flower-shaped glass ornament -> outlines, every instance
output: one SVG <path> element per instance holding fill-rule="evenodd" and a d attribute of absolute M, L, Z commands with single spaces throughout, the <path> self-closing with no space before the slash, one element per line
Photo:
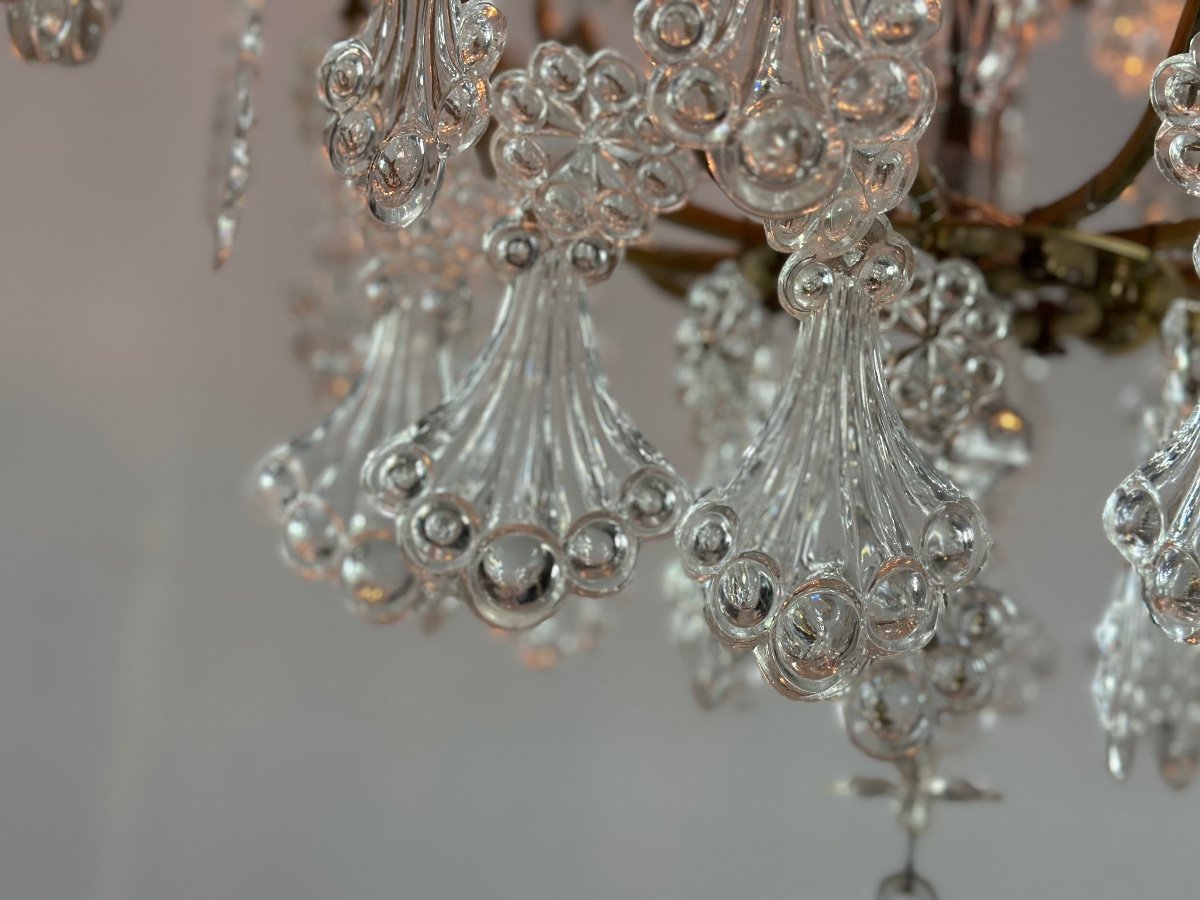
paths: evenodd
<path fill-rule="evenodd" d="M 692 414 L 695 435 L 705 454 L 699 484 L 709 486 L 723 482 L 769 412 L 777 386 L 778 359 L 769 328 L 770 320 L 759 293 L 730 259 L 690 285 L 687 295 L 687 313 L 676 331 L 677 364 L 674 375 L 681 402 Z M 710 472 L 713 466 L 724 470 Z"/>
<path fill-rule="evenodd" d="M 606 250 L 577 240 L 569 250 L 552 244 L 527 222 L 503 221 L 489 237 L 488 255 L 511 276 L 493 334 L 460 385 L 447 400 L 374 452 L 363 469 L 363 483 L 379 510 L 393 519 L 405 562 L 426 577 L 455 579 L 476 615 L 498 629 L 517 631 L 531 628 L 556 614 L 568 594 L 594 598 L 620 592 L 631 579 L 641 540 L 670 533 L 689 497 L 685 483 L 633 426 L 613 398 L 598 362 L 584 283 Z"/>
<path fill-rule="evenodd" d="M 506 72 L 493 79 L 494 117 L 498 126 L 490 148 L 498 179 L 520 197 L 523 211 L 536 220 L 544 238 L 555 245 L 576 248 L 569 253 L 593 256 L 598 245 L 614 263 L 619 249 L 643 236 L 657 215 L 683 206 L 694 181 L 696 168 L 646 113 L 646 84 L 640 72 L 619 54 L 605 50 L 588 57 L 578 50 L 547 41 L 536 48 L 527 69 Z"/>
<path fill-rule="evenodd" d="M 1200 356 L 1200 303 L 1181 299 L 1173 304 L 1162 324 L 1168 374 L 1164 382 L 1164 401 L 1161 415 L 1147 419 L 1147 426 L 1163 428 L 1157 451 L 1117 487 L 1109 498 L 1102 516 L 1107 538 L 1142 575 L 1145 600 L 1153 618 L 1172 639 L 1191 644 L 1200 643 L 1200 407 L 1196 406 L 1197 367 Z"/>
<path fill-rule="evenodd" d="M 841 705 L 843 724 L 852 742 L 868 755 L 888 761 L 916 756 L 939 733 L 968 724 L 987 726 L 999 715 L 1021 712 L 1052 668 L 1053 649 L 1037 621 L 1024 614 L 1006 595 L 988 586 L 975 583 L 948 591 L 933 640 L 920 652 L 900 655 L 871 665 L 860 676 Z"/>
<path fill-rule="evenodd" d="M 695 435 L 702 451 L 698 483 L 703 489 L 725 483 L 735 472 L 739 458 L 768 416 L 778 385 L 778 359 L 770 334 L 771 321 L 757 292 L 732 261 L 725 261 L 690 286 L 687 297 L 687 314 L 675 333 L 677 353 L 676 382 L 683 405 L 692 413 Z M 750 697 L 749 686 L 762 683 L 753 654 L 746 649 L 727 646 L 710 633 L 704 619 L 704 588 L 687 577 L 676 560 L 669 564 L 664 578 L 664 592 L 671 605 L 670 634 L 691 675 L 693 694 L 705 710 L 724 705 L 747 705 Z"/>
<path fill-rule="evenodd" d="M 263 0 L 239 0 L 240 20 L 235 40 L 231 48 L 232 63 L 229 83 L 218 98 L 217 125 L 215 132 L 215 162 L 217 181 L 214 230 L 215 242 L 214 267 L 220 269 L 228 260 L 233 250 L 245 195 L 251 173 L 249 134 L 256 118 L 254 87 L 258 78 L 263 51 L 262 12 Z"/>
<path fill-rule="evenodd" d="M 1200 762 L 1200 656 L 1194 648 L 1171 641 L 1146 614 L 1143 602 L 1143 585 L 1136 570 L 1129 566 L 1116 582 L 1113 599 L 1095 633 L 1100 656 L 1092 686 L 1093 699 L 1107 740 L 1107 768 L 1117 780 L 1125 780 L 1132 770 L 1137 745 L 1144 737 L 1152 738 L 1160 774 L 1169 785 L 1179 790 L 1191 783 Z"/>
<path fill-rule="evenodd" d="M 933 115 L 934 80 L 921 55 L 939 23 L 940 5 L 917 0 L 857 0 L 842 4 L 818 0 L 640 0 L 635 10 L 635 38 L 655 66 L 650 103 L 656 121 L 680 145 L 705 151 L 714 179 L 734 203 L 753 216 L 782 221 L 770 236 L 779 249 L 815 251 L 817 242 L 854 244 L 875 216 L 898 203 L 915 177 L 915 143 Z"/>
<path fill-rule="evenodd" d="M 1193 197 L 1200 197 L 1200 36 L 1193 39 L 1189 52 L 1173 56 L 1163 61 L 1154 72 L 1150 88 L 1151 103 L 1162 121 L 1155 140 L 1155 160 L 1159 170 L 1168 181 Z"/>
<path fill-rule="evenodd" d="M 335 44 L 328 52 L 318 72 L 320 98 L 333 117 L 327 132 L 327 148 L 334 171 L 363 187 L 371 214 L 387 225 L 409 226 L 430 206 L 441 185 L 446 161 L 475 145 L 489 123 L 489 79 L 505 46 L 506 26 L 501 12 L 485 0 L 374 0 L 359 35 Z"/>
<path fill-rule="evenodd" d="M 66 65 L 86 63 L 95 57 L 104 38 L 120 11 L 123 0 L 8 0 L 5 6 L 11 44 L 18 58 L 32 62 L 54 62 Z"/>
<path fill-rule="evenodd" d="M 985 562 L 991 542 L 986 524 L 975 504 L 930 464 L 906 430 L 882 376 L 878 307 L 901 296 L 912 276 L 911 247 L 878 221 L 862 241 L 841 257 L 826 261 L 796 253 L 784 265 L 778 285 L 781 304 L 801 320 L 794 359 L 771 414 L 730 482 L 704 495 L 688 512 L 675 534 L 686 572 L 707 584 L 706 614 L 714 633 L 730 646 L 753 647 L 766 679 L 786 696 L 820 700 L 844 691 L 869 659 L 921 648 L 932 637 L 943 592 L 971 581 Z"/>
<path fill-rule="evenodd" d="M 965 259 L 938 260 L 922 250 L 915 250 L 915 273 L 911 288 L 883 312 L 883 328 L 887 345 L 886 370 L 897 407 L 906 426 L 936 458 L 986 405 L 999 397 L 1006 369 L 996 350 L 1008 332 L 1010 315 L 1006 305 L 990 292 L 980 270 Z"/>

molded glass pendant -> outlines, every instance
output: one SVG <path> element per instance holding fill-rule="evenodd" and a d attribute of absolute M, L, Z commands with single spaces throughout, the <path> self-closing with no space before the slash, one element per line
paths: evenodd
<path fill-rule="evenodd" d="M 770 321 L 758 293 L 731 261 L 724 261 L 711 273 L 695 281 L 688 290 L 688 313 L 676 332 L 677 352 L 676 381 L 682 404 L 691 411 L 696 439 L 703 451 L 697 484 L 703 489 L 725 483 L 735 473 L 738 461 L 769 413 L 778 384 L 778 359 L 769 334 Z M 690 674 L 693 694 L 701 707 L 709 710 L 726 704 L 748 705 L 751 687 L 762 684 L 753 654 L 744 648 L 728 647 L 710 632 L 704 618 L 704 588 L 685 576 L 677 559 L 668 565 L 663 588 L 671 605 L 670 634 Z"/>
<path fill-rule="evenodd" d="M 898 656 L 868 667 L 847 694 L 842 708 L 844 725 L 852 743 L 870 756 L 891 761 L 915 757 L 944 728 L 963 724 L 968 716 L 979 720 L 1022 711 L 1052 667 L 1053 649 L 1038 622 L 1023 613 L 1005 594 L 977 582 L 948 592 L 933 640 L 920 652 Z"/>
<path fill-rule="evenodd" d="M 801 320 L 793 364 L 770 416 L 730 483 L 704 495 L 689 511 L 675 534 L 686 572 L 707 584 L 706 615 L 713 631 L 730 646 L 753 647 L 763 674 L 782 694 L 799 699 L 820 699 L 843 692 L 869 659 L 921 648 L 932 638 L 943 592 L 970 582 L 985 562 L 992 540 L 977 506 L 931 465 L 905 429 L 881 372 L 878 307 L 899 297 L 912 275 L 911 249 L 879 221 L 861 243 L 841 257 L 825 261 L 797 253 L 787 260 L 780 278 L 780 303 Z"/>
<path fill-rule="evenodd" d="M 66 65 L 86 63 L 95 57 L 106 34 L 121 9 L 123 0 L 9 0 L 5 8 L 12 48 L 21 59 L 32 62 L 55 62 Z"/>
<path fill-rule="evenodd" d="M 393 525 L 364 498 L 359 477 L 368 453 L 443 399 L 462 371 L 462 344 L 473 292 L 490 272 L 479 250 L 486 224 L 502 207 L 494 186 L 481 178 L 477 166 L 457 163 L 434 207 L 409 229 L 386 229 L 368 218 L 343 185 L 333 196 L 332 227 L 321 247 L 319 275 L 305 305 L 302 357 L 337 404 L 321 426 L 271 453 L 258 470 L 259 488 L 283 526 L 283 556 L 290 566 L 306 577 L 340 582 L 350 607 L 373 622 L 391 622 L 417 607 L 437 619 L 454 594 L 434 579 L 417 577 L 396 551 Z"/>
<path fill-rule="evenodd" d="M 896 204 L 915 176 L 914 144 L 933 115 L 934 82 L 921 54 L 939 24 L 940 6 L 917 0 L 855 0 L 843 4 L 820 0 L 641 0 L 635 10 L 635 37 L 655 66 L 650 99 L 651 111 L 662 128 L 680 145 L 705 151 L 717 182 L 733 202 L 752 216 L 790 221 L 782 230 L 791 234 L 775 243 L 797 250 L 799 236 L 810 226 L 828 239 L 854 241 L 861 237 L 873 215 Z"/>
<path fill-rule="evenodd" d="M 489 79 L 504 49 L 507 28 L 502 14 L 486 0 L 375 0 L 359 35 L 332 46 L 319 70 L 319 97 L 334 117 L 328 131 L 328 153 L 334 170 L 363 187 L 371 214 L 388 225 L 410 225 L 430 206 L 441 184 L 446 161 L 477 143 L 489 123 Z"/>
<path fill-rule="evenodd" d="M 1200 407 L 1195 407 L 1198 365 L 1197 338 L 1200 333 L 1200 305 L 1194 301 L 1177 300 L 1162 323 L 1168 372 L 1157 426 L 1163 432 L 1149 437 L 1163 442 L 1144 464 L 1127 477 L 1110 495 L 1102 518 L 1108 539 L 1140 573 L 1150 614 L 1171 639 L 1192 644 L 1200 642 Z M 1183 413 L 1188 415 L 1173 433 L 1169 431 Z M 1148 427 L 1155 427 L 1154 420 L 1147 420 Z"/>
<path fill-rule="evenodd" d="M 1160 774 L 1171 787 L 1181 790 L 1191 782 L 1200 763 L 1200 656 L 1194 648 L 1171 641 L 1145 613 L 1142 581 L 1131 566 L 1115 583 L 1113 599 L 1095 633 L 1100 656 L 1091 690 L 1107 743 L 1106 761 L 1110 774 L 1122 781 L 1130 775 L 1138 742 L 1149 736 L 1152 740 Z"/>
<path fill-rule="evenodd" d="M 477 616 L 503 630 L 526 630 L 554 615 L 568 594 L 595 597 L 618 593 L 631 579 L 641 539 L 669 534 L 688 500 L 686 484 L 630 423 L 613 398 L 598 364 L 584 285 L 593 255 L 580 268 L 561 248 L 542 253 L 543 241 L 531 228 L 505 224 L 493 234 L 489 254 L 518 268 L 507 290 L 493 335 L 458 388 L 446 401 L 369 456 L 362 481 L 376 506 L 394 522 L 405 563 L 426 578 L 454 580 Z"/>
<path fill-rule="evenodd" d="M 380 316 L 373 327 L 370 347 L 359 380 L 319 427 L 271 453 L 259 467 L 259 490 L 274 510 L 282 526 L 283 559 L 304 578 L 338 581 L 351 608 L 372 622 L 394 622 L 414 608 L 432 609 L 454 595 L 431 579 L 414 573 L 397 554 L 392 524 L 366 501 L 358 477 L 369 452 L 445 394 L 454 369 L 453 340 L 461 325 L 465 300 L 461 295 L 405 294 Z"/>

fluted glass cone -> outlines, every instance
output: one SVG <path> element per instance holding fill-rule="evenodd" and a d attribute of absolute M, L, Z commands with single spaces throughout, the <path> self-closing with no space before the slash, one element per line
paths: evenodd
<path fill-rule="evenodd" d="M 327 419 L 313 431 L 273 451 L 258 468 L 258 487 L 281 523 L 283 559 L 304 577 L 340 582 L 350 607 L 372 621 L 394 621 L 416 607 L 429 610 L 453 596 L 434 580 L 415 574 L 396 552 L 393 524 L 370 505 L 361 489 L 359 474 L 369 452 L 443 396 L 453 369 L 453 338 L 458 329 L 465 300 L 459 296 L 406 297 L 377 319 L 361 376 Z"/>
<path fill-rule="evenodd" d="M 1161 401 L 1155 405 L 1158 411 L 1144 420 L 1145 428 L 1161 430 L 1148 438 L 1162 442 L 1147 461 L 1120 483 L 1108 499 L 1102 518 L 1107 538 L 1140 573 L 1149 610 L 1156 622 L 1174 640 L 1192 644 L 1200 642 L 1200 407 L 1195 407 L 1197 384 L 1195 372 L 1200 355 L 1196 340 L 1200 332 L 1200 303 L 1182 300 L 1174 303 L 1163 323 L 1166 370 Z"/>
<path fill-rule="evenodd" d="M 1116 582 L 1112 601 L 1095 633 L 1100 656 L 1092 686 L 1093 697 L 1107 741 L 1106 763 L 1112 776 L 1122 781 L 1131 773 L 1136 747 L 1141 739 L 1152 736 L 1160 774 L 1173 788 L 1184 788 L 1193 779 L 1200 757 L 1200 656 L 1193 648 L 1172 642 L 1145 613 L 1142 584 L 1135 569 L 1129 567 Z"/>
<path fill-rule="evenodd" d="M 494 332 L 461 385 L 446 401 L 369 456 L 362 480 L 375 505 L 394 521 L 402 554 L 417 573 L 458 581 L 473 610 L 491 626 L 523 631 L 554 615 L 568 593 L 596 597 L 621 591 L 631 578 L 641 539 L 670 533 L 687 501 L 687 486 L 632 425 L 612 397 L 598 364 L 581 271 L 560 251 L 550 251 L 516 275 L 507 290 Z"/>
<path fill-rule="evenodd" d="M 867 292 L 874 265 L 886 257 L 887 240 L 877 240 L 866 254 L 856 254 L 853 274 L 814 261 L 792 260 L 780 281 L 795 297 L 808 281 L 828 287 L 828 297 L 802 317 L 792 367 L 769 418 L 730 482 L 704 495 L 686 514 L 675 534 L 686 572 L 707 583 L 706 614 L 712 630 L 730 646 L 753 646 L 764 675 L 781 693 L 806 700 L 841 693 L 869 658 L 920 648 L 931 638 L 944 591 L 971 581 L 984 563 L 992 541 L 977 506 L 928 462 L 906 431 L 881 373 L 877 300 Z"/>

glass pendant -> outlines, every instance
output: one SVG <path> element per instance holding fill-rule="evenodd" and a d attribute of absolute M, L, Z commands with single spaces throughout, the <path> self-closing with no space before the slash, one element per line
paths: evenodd
<path fill-rule="evenodd" d="M 902 294 L 912 274 L 911 248 L 879 220 L 865 238 L 846 255 L 824 262 L 798 253 L 789 258 L 780 276 L 780 302 L 801 321 L 793 363 L 770 417 L 730 483 L 705 495 L 688 513 L 675 534 L 686 572 L 707 584 L 706 613 L 711 628 L 727 645 L 753 647 L 763 674 L 776 689 L 795 699 L 822 699 L 845 691 L 869 659 L 921 648 L 932 637 L 943 592 L 972 581 L 985 561 L 992 541 L 977 506 L 929 463 L 906 431 L 882 376 L 878 308 Z"/>
<path fill-rule="evenodd" d="M 593 598 L 620 592 L 631 579 L 641 539 L 669 534 L 687 500 L 687 486 L 628 420 L 611 395 L 598 362 L 585 293 L 585 271 L 590 273 L 603 250 L 583 254 L 581 242 L 570 245 L 582 268 L 563 250 L 549 246 L 530 226 L 502 225 L 490 240 L 490 255 L 519 267 L 507 289 L 494 332 L 464 380 L 448 400 L 370 455 L 362 479 L 375 505 L 394 523 L 404 561 L 423 577 L 453 580 L 479 618 L 504 631 L 528 629 L 554 615 L 569 593 Z"/>
<path fill-rule="evenodd" d="M 1160 173 L 1171 183 L 1193 197 L 1200 197 L 1200 35 L 1192 40 L 1190 52 L 1165 59 L 1154 72 L 1150 90 L 1151 103 L 1162 122 L 1156 137 L 1155 160 Z"/>
<path fill-rule="evenodd" d="M 54 62 L 66 65 L 86 63 L 95 57 L 106 34 L 120 11 L 123 0 L 8 0 L 5 6 L 11 44 L 18 58 L 32 62 Z"/>
<path fill-rule="evenodd" d="M 687 313 L 676 332 L 677 354 L 676 381 L 680 399 L 692 416 L 694 433 L 701 450 L 700 474 L 695 484 L 702 490 L 725 483 L 735 472 L 739 458 L 765 420 L 773 402 L 778 383 L 778 361 L 769 333 L 770 320 L 757 292 L 732 261 L 726 261 L 688 288 Z M 678 560 L 670 562 L 664 574 L 664 591 L 671 606 L 670 635 L 690 674 L 693 694 L 702 708 L 749 704 L 750 688 L 761 684 L 754 655 L 744 648 L 726 646 L 708 630 L 704 617 L 704 589 L 685 575 Z"/>
<path fill-rule="evenodd" d="M 430 206 L 441 184 L 446 161 L 476 144 L 489 122 L 489 79 L 504 49 L 507 28 L 501 12 L 484 0 L 375 0 L 359 35 L 332 46 L 319 69 L 319 98 L 334 116 L 328 131 L 327 149 L 334 170 L 363 187 L 371 214 L 388 225 L 410 225 Z"/>
<path fill-rule="evenodd" d="M 444 397 L 461 372 L 461 337 L 471 301 L 471 284 L 486 267 L 481 258 L 466 256 L 463 242 L 482 241 L 479 212 L 494 214 L 499 207 L 496 191 L 480 178 L 477 166 L 459 165 L 431 211 L 410 229 L 389 231 L 365 219 L 361 211 L 348 221 L 343 207 L 334 210 L 346 242 L 331 303 L 350 322 L 373 317 L 360 374 L 321 426 L 271 453 L 258 470 L 259 489 L 281 523 L 283 555 L 288 564 L 305 577 L 340 582 L 350 607 L 371 621 L 395 621 L 414 607 L 435 612 L 454 596 L 431 578 L 418 578 L 397 554 L 392 523 L 376 511 L 361 491 L 360 472 L 369 452 Z M 316 343 L 328 347 L 332 340 L 328 335 Z"/>
<path fill-rule="evenodd" d="M 1052 668 L 1054 649 L 1037 622 L 1022 612 L 1004 593 L 977 583 L 949 591 L 933 639 L 922 651 L 885 660 L 868 668 L 847 694 L 842 706 L 843 724 L 853 744 L 872 757 L 892 761 L 914 757 L 938 734 L 967 725 L 969 719 L 982 726 L 998 715 L 1022 712 Z"/>
<path fill-rule="evenodd" d="M 588 57 L 550 41 L 535 49 L 529 67 L 497 76 L 494 86 L 497 132 L 490 147 L 498 178 L 516 197 L 520 215 L 499 222 L 484 245 L 488 259 L 509 282 L 493 334 L 453 396 L 369 456 L 362 481 L 378 509 L 394 520 L 401 551 L 408 565 L 427 576 L 454 580 L 474 612 L 493 628 L 526 631 L 556 614 L 568 594 L 594 598 L 620 592 L 631 579 L 641 539 L 669 534 L 689 499 L 686 484 L 632 425 L 611 394 L 598 361 L 584 285 L 609 276 L 626 243 L 643 235 L 657 213 L 683 204 L 690 186 L 690 165 L 644 114 L 644 80 L 628 62 L 609 50 Z"/>
<path fill-rule="evenodd" d="M 1140 573 L 1150 614 L 1171 639 L 1191 644 L 1200 642 L 1200 427 L 1200 407 L 1195 406 L 1199 357 L 1197 338 L 1200 333 L 1200 302 L 1177 300 L 1164 319 L 1162 331 L 1168 369 L 1157 427 L 1163 430 L 1150 438 L 1158 449 L 1111 493 L 1104 511 L 1103 522 L 1108 539 Z M 1147 426 L 1154 427 L 1155 419 L 1147 419 Z"/>
<path fill-rule="evenodd" d="M 656 67 L 650 100 L 652 113 L 663 129 L 682 146 L 704 150 L 716 182 L 736 205 L 753 216 L 785 220 L 793 242 L 779 240 L 788 249 L 799 249 L 794 240 L 808 225 L 837 232 L 851 243 L 861 237 L 871 215 L 895 203 L 911 183 L 913 146 L 931 117 L 935 85 L 921 55 L 939 23 L 940 6 L 917 0 L 857 0 L 842 4 L 802 0 L 640 0 L 635 11 L 635 38 Z"/>
<path fill-rule="evenodd" d="M 1163 590 L 1159 578 L 1172 572 L 1167 566 L 1180 550 L 1161 535 L 1170 514 L 1180 502 L 1179 472 L 1170 475 L 1172 465 L 1186 466 L 1197 450 L 1186 442 L 1194 440 L 1196 399 L 1200 386 L 1200 303 L 1176 299 L 1163 320 L 1161 331 L 1165 362 L 1157 396 L 1139 401 L 1140 452 L 1158 451 L 1111 496 L 1105 512 L 1105 526 L 1109 537 L 1131 564 L 1116 580 L 1112 600 L 1094 634 L 1100 655 L 1091 691 L 1106 738 L 1108 770 L 1119 781 L 1129 777 L 1138 741 L 1153 737 L 1160 774 L 1169 785 L 1183 789 L 1193 778 L 1200 755 L 1200 653 L 1192 646 L 1197 632 L 1178 596 Z M 1173 532 L 1188 514 L 1186 496 L 1170 524 Z M 1167 474 L 1154 482 L 1147 478 Z"/>
<path fill-rule="evenodd" d="M 263 50 L 262 25 L 262 0 L 242 0 L 244 20 L 237 35 L 230 85 L 218 100 L 218 125 L 215 143 L 218 182 L 214 231 L 215 241 L 214 268 L 219 269 L 228 261 L 233 249 L 244 199 L 251 172 L 249 133 L 255 121 L 254 86 L 259 74 Z"/>
<path fill-rule="evenodd" d="M 1145 738 L 1152 738 L 1159 772 L 1168 785 L 1181 790 L 1193 780 L 1200 757 L 1200 656 L 1194 648 L 1171 641 L 1146 614 L 1142 583 L 1135 568 L 1129 567 L 1116 581 L 1113 598 L 1094 634 L 1100 656 L 1092 686 L 1093 697 L 1107 743 L 1107 767 L 1115 779 L 1125 780 L 1131 772 L 1138 742 Z"/>

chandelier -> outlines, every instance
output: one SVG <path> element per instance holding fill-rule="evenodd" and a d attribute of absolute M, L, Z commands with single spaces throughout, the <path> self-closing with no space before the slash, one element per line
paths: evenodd
<path fill-rule="evenodd" d="M 324 157 L 322 237 L 293 299 L 298 353 L 325 411 L 317 425 L 268 453 L 254 473 L 255 488 L 278 529 L 284 562 L 304 578 L 326 582 L 355 613 L 376 624 L 418 620 L 431 632 L 449 615 L 469 615 L 512 640 L 522 662 L 543 669 L 602 644 L 614 597 L 639 578 L 665 597 L 664 615 L 698 703 L 708 709 L 790 700 L 828 703 L 853 747 L 892 766 L 895 777 L 853 776 L 835 787 L 848 795 L 892 798 L 910 847 L 903 868 L 879 885 L 878 897 L 936 897 L 913 860 L 934 800 L 998 800 L 998 794 L 938 770 L 955 730 L 1022 711 L 1053 667 L 1055 651 L 1038 619 L 990 578 L 988 517 L 1002 508 L 1007 483 L 1035 454 L 1024 402 L 1040 356 L 1061 351 L 1068 337 L 1120 351 L 1157 338 L 1163 349 L 1159 378 L 1133 405 L 1129 430 L 1139 466 L 1112 491 L 1099 524 L 1122 558 L 1108 610 L 1097 609 L 1095 699 L 1111 774 L 1126 778 L 1139 740 L 1151 739 L 1163 779 L 1185 788 L 1200 758 L 1200 300 L 1200 222 L 1155 219 L 1180 196 L 1200 198 L 1200 3 L 1096 2 L 1089 19 L 1095 66 L 1121 90 L 1150 91 L 1146 112 L 1110 163 L 1052 201 L 1017 213 L 1005 205 L 1006 179 L 1019 178 L 1018 106 L 1029 48 L 1055 31 L 1062 8 L 1050 0 L 993 0 L 942 5 L 921 0 L 654 0 L 535 4 L 536 49 L 525 59 L 510 55 L 503 0 L 369 0 L 341 9 L 344 32 L 320 58 L 304 59 L 297 93 L 305 137 Z M 682 303 L 676 335 L 649 335 L 629 353 L 676 353 L 676 386 L 703 463 L 688 480 L 631 420 L 610 388 L 588 298 L 622 265 Z M 264 57 L 264 0 L 241 0 L 218 112 L 212 215 L 217 267 L 231 259 L 251 179 L 255 92 Z M 22 60 L 72 65 L 93 60 L 122 9 L 119 0 L 5 0 L 11 45 Z M 1114 203 L 1141 204 L 1143 223 L 1116 232 L 1085 229 L 1088 219 Z M 674 561 L 657 581 L 638 564 L 644 542 L 673 541 Z M 1153 159 L 1167 194 L 1137 178 Z M 630 29 L 637 54 L 605 47 Z"/>

